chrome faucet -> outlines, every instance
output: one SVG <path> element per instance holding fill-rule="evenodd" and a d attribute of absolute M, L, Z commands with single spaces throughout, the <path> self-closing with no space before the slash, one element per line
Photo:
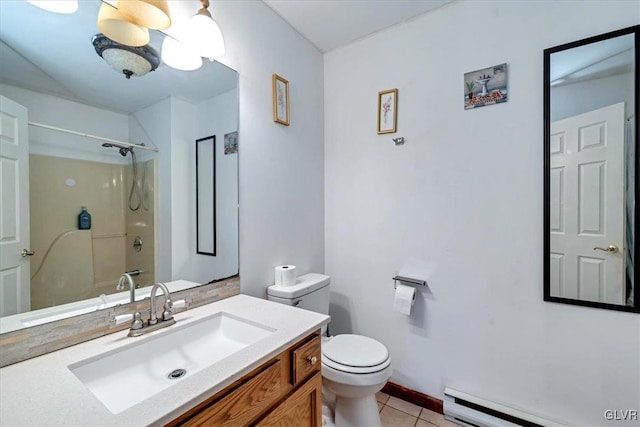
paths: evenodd
<path fill-rule="evenodd" d="M 117 286 L 117 290 L 123 290 L 125 287 L 124 282 L 126 281 L 128 283 L 130 291 L 130 302 L 135 302 L 135 283 L 129 273 L 123 273 L 119 279 Z"/>
<path fill-rule="evenodd" d="M 170 293 L 168 289 L 165 284 L 159 282 L 154 284 L 151 290 L 150 297 L 150 306 L 151 304 L 150 314 L 149 325 L 154 325 L 158 323 L 157 313 L 156 298 L 156 292 L 159 287 L 163 292 L 164 297 L 164 301 L 162 317 L 159 321 L 168 321 L 173 320 L 173 316 L 171 310 L 172 306 L 172 302 L 170 298 Z"/>
<path fill-rule="evenodd" d="M 152 286 L 150 296 L 150 319 L 145 323 L 142 319 L 141 313 L 137 312 L 132 315 L 131 314 L 122 316 L 123 321 L 133 319 L 128 336 L 132 337 L 139 336 L 177 323 L 173 317 L 172 309 L 174 305 L 171 299 L 169 291 L 165 284 L 159 282 Z M 158 288 L 162 290 L 164 297 L 163 311 L 159 319 L 157 314 L 156 295 Z M 183 307 L 187 304 L 185 300 L 176 301 L 176 307 Z M 121 320 L 116 319 L 116 325 Z"/>

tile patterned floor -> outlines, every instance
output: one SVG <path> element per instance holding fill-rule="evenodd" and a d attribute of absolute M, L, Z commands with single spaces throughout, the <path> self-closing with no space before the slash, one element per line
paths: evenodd
<path fill-rule="evenodd" d="M 445 419 L 443 415 L 429 410 L 389 395 L 385 393 L 379 392 L 376 396 L 380 413 L 382 427 L 454 427 L 459 426 Z"/>

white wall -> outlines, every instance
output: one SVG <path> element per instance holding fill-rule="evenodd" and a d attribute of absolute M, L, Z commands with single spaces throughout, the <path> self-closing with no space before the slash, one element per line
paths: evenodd
<path fill-rule="evenodd" d="M 75 131 L 124 141 L 128 141 L 129 123 L 128 115 L 83 104 L 58 97 L 0 83 L 0 93 L 28 108 L 29 121 Z M 126 164 L 128 160 L 121 157 L 116 149 L 109 149 L 101 147 L 101 141 L 43 128 L 30 126 L 29 131 L 30 153 L 44 155 L 121 164 Z"/>
<path fill-rule="evenodd" d="M 172 232 L 174 220 L 172 208 L 174 202 L 171 189 L 173 180 L 172 171 L 172 128 L 171 124 L 172 100 L 168 98 L 133 114 L 130 120 L 130 141 L 141 141 L 149 145 L 154 145 L 158 148 L 157 159 L 157 179 L 155 187 L 157 196 L 155 209 L 157 221 L 155 225 L 157 229 L 155 244 L 156 262 L 156 281 L 168 281 L 173 279 L 173 259 Z"/>
<path fill-rule="evenodd" d="M 212 126 L 222 132 L 237 128 L 237 91 L 233 90 L 198 105 L 194 105 L 178 98 L 168 98 L 135 113 L 131 121 L 131 140 L 146 140 L 158 146 L 159 182 L 158 239 L 163 240 L 157 244 L 157 280 L 162 281 L 182 279 L 205 283 L 215 278 L 227 277 L 237 273 L 238 257 L 237 185 L 237 159 L 233 157 L 233 171 L 229 172 L 229 167 L 221 167 L 231 177 L 218 176 L 221 185 L 227 179 L 232 179 L 235 202 L 232 207 L 233 219 L 221 204 L 220 215 L 219 247 L 221 257 L 211 257 L 196 254 L 195 187 L 195 140 L 205 133 L 210 136 Z M 218 158 L 224 161 L 223 148 L 224 133 L 218 136 Z"/>
<path fill-rule="evenodd" d="M 273 283 L 274 266 L 289 263 L 298 265 L 301 272 L 322 271 L 324 266 L 323 113 L 323 57 L 319 52 L 261 1 L 216 2 L 211 10 L 224 35 L 227 53 L 220 61 L 239 72 L 239 190 L 240 266 L 242 293 L 264 297 L 267 286 Z M 174 98 L 166 101 L 171 105 L 170 133 L 172 140 L 168 149 L 159 145 L 161 156 L 170 151 L 170 167 L 166 169 L 160 164 L 161 205 L 166 205 L 167 197 L 163 191 L 163 179 L 168 180 L 171 190 L 170 202 L 171 220 L 159 228 L 173 249 L 173 257 L 170 261 L 171 278 L 195 276 L 193 280 L 205 278 L 209 267 L 195 253 L 195 238 L 187 232 L 195 220 L 195 194 L 186 193 L 185 189 L 195 189 L 192 171 L 195 154 L 193 142 L 196 135 L 179 122 L 189 108 L 187 103 Z M 274 72 L 290 80 L 291 126 L 285 127 L 272 122 L 271 76 Z M 182 144 L 188 144 L 189 151 L 174 151 Z M 167 126 L 162 115 L 154 120 L 163 126 Z M 160 215 L 167 211 L 161 206 Z"/>
<path fill-rule="evenodd" d="M 629 1 L 538 2 L 460 1 L 325 55 L 325 175 L 326 273 L 332 276 L 332 333 L 353 331 L 377 338 L 392 351 L 394 370 L 392 381 L 427 394 L 441 397 L 444 385 L 577 425 L 605 425 L 604 409 L 637 409 L 640 398 L 640 315 L 543 302 L 543 49 L 639 23 L 640 3 Z M 463 73 L 506 62 L 509 67 L 509 102 L 468 111 L 463 110 Z M 393 285 L 391 279 L 403 266 L 424 271 L 429 287 L 422 289 L 410 318 L 392 311 Z M 395 135 L 376 135 L 377 91 L 399 88 L 398 131 Z M 407 144 L 396 147 L 390 138 L 404 135 Z"/>
<path fill-rule="evenodd" d="M 608 77 L 589 80 L 571 84 L 555 86 L 551 88 L 551 120 L 556 121 L 600 108 L 612 105 L 621 102 L 625 102 L 625 118 L 632 114 L 634 110 L 634 76 L 632 72 Z"/>
<path fill-rule="evenodd" d="M 216 135 L 216 166 L 215 170 L 216 196 L 216 257 L 205 255 L 195 254 L 192 259 L 193 270 L 199 273 L 198 281 L 207 282 L 215 278 L 222 278 L 231 276 L 238 273 L 238 259 L 239 255 L 238 240 L 238 154 L 224 154 L 224 135 L 238 130 L 238 92 L 234 89 L 199 104 L 196 109 L 195 120 L 196 131 L 195 139 Z"/>
<path fill-rule="evenodd" d="M 194 105 L 176 98 L 171 98 L 171 193 L 172 201 L 171 206 L 172 234 L 172 279 L 178 279 L 193 280 L 192 259 L 195 255 L 195 246 L 193 245 L 195 229 L 195 185 L 193 185 L 193 178 L 195 167 L 195 154 L 193 148 L 195 137 L 193 118 L 196 110 Z"/>
<path fill-rule="evenodd" d="M 212 12 L 224 35 L 227 53 L 221 61 L 239 72 L 239 187 L 240 209 L 240 264 L 241 288 L 243 293 L 264 297 L 268 286 L 274 282 L 274 266 L 287 263 L 298 265 L 300 273 L 312 271 L 322 272 L 324 265 L 324 204 L 323 103 L 323 56 L 310 44 L 261 1 L 218 1 L 212 4 Z M 271 77 L 275 72 L 290 81 L 291 125 L 287 127 L 273 123 Z"/>

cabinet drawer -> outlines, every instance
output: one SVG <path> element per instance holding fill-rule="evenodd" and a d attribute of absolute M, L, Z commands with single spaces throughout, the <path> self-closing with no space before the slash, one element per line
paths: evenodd
<path fill-rule="evenodd" d="M 281 397 L 282 362 L 278 358 L 277 361 L 230 393 L 189 420 L 183 425 L 192 426 L 239 426 L 248 424 L 267 409 Z"/>
<path fill-rule="evenodd" d="M 296 385 L 313 373 L 319 371 L 321 366 L 321 341 L 319 336 L 315 336 L 313 339 L 298 348 L 292 352 L 292 384 Z"/>

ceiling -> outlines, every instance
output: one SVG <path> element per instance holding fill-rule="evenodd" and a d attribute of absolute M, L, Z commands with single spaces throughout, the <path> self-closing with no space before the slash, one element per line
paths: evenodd
<path fill-rule="evenodd" d="M 97 55 L 91 42 L 91 37 L 97 33 L 96 21 L 101 0 L 81 0 L 77 12 L 67 15 L 51 13 L 33 6 L 25 1 L 15 1 L 0 0 L 0 82 L 124 113 L 132 113 L 170 96 L 176 97 L 192 103 L 200 102 L 237 87 L 237 73 L 222 64 L 205 60 L 203 67 L 196 71 L 179 71 L 162 64 L 157 70 L 141 77 L 132 77 L 129 81 L 115 71 Z M 170 12 L 175 26 L 188 19 L 201 7 L 199 0 L 172 0 L 170 4 Z M 151 30 L 151 46 L 160 53 L 164 34 Z M 172 33 L 171 27 L 166 33 Z"/>
<path fill-rule="evenodd" d="M 95 52 L 90 38 L 97 33 L 96 20 L 101 0 L 80 0 L 78 12 L 68 15 L 55 14 L 35 7 L 24 1 L 0 0 L 0 82 L 120 112 L 131 113 L 171 96 L 197 103 L 234 88 L 237 84 L 237 73 L 218 63 L 206 61 L 200 70 L 190 72 L 175 70 L 163 64 L 155 71 L 143 77 L 132 77 L 129 81 L 110 68 Z M 442 6 L 455 0 L 263 0 L 274 10 L 323 52 L 348 44 L 362 37 Z M 199 0 L 168 0 L 174 27 L 185 21 L 201 7 Z M 151 30 L 151 47 L 160 52 L 164 34 Z M 172 34 L 172 27 L 165 32 Z"/>
<path fill-rule="evenodd" d="M 196 104 L 237 86 L 237 73 L 221 64 L 207 61 L 200 70 L 191 72 L 175 70 L 163 64 L 149 75 L 128 80 L 113 70 L 96 54 L 90 41 L 97 31 L 96 20 L 101 0 L 82 0 L 76 13 L 69 15 L 54 14 L 35 7 L 24 1 L 0 0 L 0 83 L 5 83 L 125 113 L 131 113 L 171 96 Z M 323 52 L 343 46 L 368 35 L 443 6 L 454 0 L 262 0 Z M 629 67 L 627 46 L 617 46 L 614 50 L 625 54 L 603 61 L 603 54 L 555 56 L 553 75 L 556 84 L 569 83 L 568 75 L 574 73 L 571 79 L 586 78 L 581 74 L 596 73 L 595 69 L 585 70 L 588 64 L 599 63 L 597 73 L 603 68 L 622 70 Z M 188 19 L 200 6 L 200 0 L 169 0 L 173 23 L 178 25 Z M 151 30 L 151 46 L 160 51 L 164 34 Z"/>
<path fill-rule="evenodd" d="M 455 0 L 262 0 L 322 52 L 327 52 L 339 47 L 349 44 L 361 38 L 435 9 Z"/>
<path fill-rule="evenodd" d="M 633 72 L 635 59 L 634 52 L 635 39 L 633 33 L 622 36 L 558 52 L 552 53 L 550 64 L 550 81 L 552 86 L 557 86 L 570 84 L 592 79 Z"/>

